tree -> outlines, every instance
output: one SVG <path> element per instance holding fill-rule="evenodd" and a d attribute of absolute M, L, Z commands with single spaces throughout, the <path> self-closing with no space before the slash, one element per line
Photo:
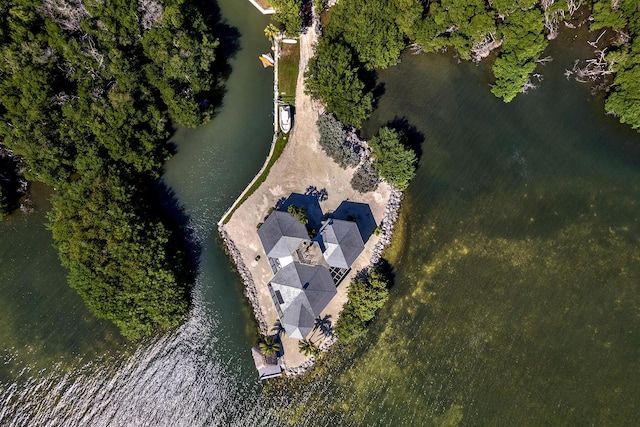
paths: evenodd
<path fill-rule="evenodd" d="M 348 293 L 348 302 L 344 307 L 336 323 L 335 332 L 341 342 L 348 342 L 366 333 L 367 323 L 371 321 L 379 309 L 384 305 L 388 298 L 389 293 L 388 288 L 390 282 L 378 266 L 370 270 L 364 278 L 355 279 L 350 285 Z"/>
<path fill-rule="evenodd" d="M 354 314 L 353 308 L 348 302 L 341 312 L 334 330 L 340 342 L 346 343 L 350 342 L 366 333 L 366 325 L 364 321 Z"/>
<path fill-rule="evenodd" d="M 352 178 L 351 183 L 352 188 L 357 191 L 361 193 L 365 193 L 370 192 L 376 190 L 379 184 L 379 178 L 377 177 L 374 169 L 370 162 L 365 162 L 357 169 Z"/>
<path fill-rule="evenodd" d="M 269 41 L 273 42 L 277 36 L 279 32 L 278 28 L 273 25 L 274 24 L 269 24 L 266 28 L 265 26 L 264 32 L 265 36 L 269 39 Z"/>
<path fill-rule="evenodd" d="M 529 75 L 533 72 L 537 65 L 536 61 L 547 46 L 547 41 L 544 36 L 544 18 L 542 12 L 538 9 L 532 9 L 527 11 L 517 10 L 508 17 L 501 28 L 504 38 L 500 53 L 493 65 L 493 70 L 496 81 L 491 90 L 494 95 L 501 98 L 506 102 L 513 100 L 518 93 L 522 93 L 525 86 L 529 80 Z"/>
<path fill-rule="evenodd" d="M 326 315 L 323 317 L 317 317 L 314 322 L 314 326 L 313 331 L 320 331 L 322 336 L 329 337 L 333 336 L 333 331 L 332 326 L 331 315 Z"/>
<path fill-rule="evenodd" d="M 285 33 L 289 36 L 297 36 L 302 28 L 302 0 L 270 0 L 271 5 L 275 8 L 275 14 L 273 15 L 273 19 L 281 24 Z"/>
<path fill-rule="evenodd" d="M 412 32 L 414 23 L 421 17 L 422 9 L 420 3 L 410 0 L 358 0 L 354 1 L 339 2 L 332 12 L 332 19 L 326 33 L 331 37 L 342 35 L 344 41 L 354 49 L 360 62 L 369 70 L 376 68 L 384 68 L 399 63 L 400 54 L 405 45 L 404 38 L 406 33 Z"/>
<path fill-rule="evenodd" d="M 264 356 L 269 357 L 275 356 L 276 354 L 280 352 L 281 347 L 280 343 L 273 338 L 269 336 L 264 336 L 259 344 L 260 351 Z"/>
<path fill-rule="evenodd" d="M 318 347 L 311 340 L 307 339 L 303 339 L 298 342 L 299 347 L 299 351 L 306 356 L 310 356 L 311 355 L 316 356 L 318 355 L 320 351 Z"/>
<path fill-rule="evenodd" d="M 347 133 L 344 125 L 336 119 L 334 115 L 325 112 L 317 119 L 317 124 L 320 135 L 319 143 L 323 150 L 343 169 L 357 165 L 359 161 L 359 156 L 354 149 L 346 144 L 346 139 Z"/>
<path fill-rule="evenodd" d="M 364 322 L 370 321 L 374 316 L 378 309 L 382 307 L 387 300 L 389 295 L 387 279 L 376 269 L 372 269 L 366 278 L 354 280 L 351 284 L 349 290 L 348 295 L 350 303 L 353 308 L 353 314 Z"/>
<path fill-rule="evenodd" d="M 308 222 L 307 212 L 305 208 L 296 206 L 297 205 L 291 205 L 287 208 L 287 212 L 298 220 L 301 224 L 306 225 Z"/>
<path fill-rule="evenodd" d="M 415 174 L 417 163 L 417 157 L 414 151 L 403 143 L 405 137 L 402 133 L 388 127 L 383 127 L 379 131 L 369 142 L 374 159 L 372 165 L 378 176 L 383 178 L 402 191 L 406 189 Z"/>
<path fill-rule="evenodd" d="M 350 48 L 338 39 L 334 40 L 324 37 L 318 43 L 315 56 L 309 60 L 308 67 L 305 73 L 305 91 L 315 99 L 321 99 L 326 105 L 328 112 L 333 113 L 339 121 L 357 127 L 371 113 L 373 97 L 371 93 L 365 89 L 365 85 L 359 76 L 360 71 L 353 54 Z"/>
<path fill-rule="evenodd" d="M 48 221 L 62 262 L 69 269 L 68 280 L 96 316 L 112 320 L 128 338 L 136 338 L 179 325 L 188 308 L 191 277 L 180 230 L 158 206 L 156 182 L 170 153 L 166 142 L 172 127 L 166 111 L 177 124 L 194 127 L 206 121 L 211 115 L 221 76 L 214 64 L 219 43 L 199 6 L 190 0 L 84 2 L 80 0 L 17 0 L 0 6 L 0 36 L 0 139 L 16 154 L 24 157 L 26 178 L 43 182 L 57 189 Z"/>

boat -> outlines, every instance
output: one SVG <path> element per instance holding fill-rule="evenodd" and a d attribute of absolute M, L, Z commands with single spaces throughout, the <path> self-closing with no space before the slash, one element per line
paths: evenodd
<path fill-rule="evenodd" d="M 264 68 L 268 67 L 269 66 L 274 66 L 274 62 L 273 57 L 269 54 L 261 54 L 263 55 L 259 56 L 259 59 L 262 63 Z"/>
<path fill-rule="evenodd" d="M 280 127 L 281 131 L 285 133 L 285 134 L 289 132 L 291 128 L 291 112 L 290 105 L 286 104 L 281 104 L 279 107 L 279 119 Z"/>

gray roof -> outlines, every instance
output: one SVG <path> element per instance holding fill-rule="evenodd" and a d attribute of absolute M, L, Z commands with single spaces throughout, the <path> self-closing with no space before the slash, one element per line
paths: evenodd
<path fill-rule="evenodd" d="M 258 371 L 260 380 L 277 376 L 280 376 L 282 372 L 279 359 L 277 357 L 267 358 L 261 353 L 259 348 L 259 346 L 252 347 L 252 354 L 254 361 L 255 366 Z"/>
<path fill-rule="evenodd" d="M 274 291 L 278 291 L 282 297 L 283 303 L 279 305 L 283 314 L 280 320 L 288 335 L 293 338 L 305 338 L 312 330 L 314 326 L 314 321 L 337 293 L 336 288 L 329 271 L 326 267 L 317 265 L 308 265 L 295 262 L 285 266 L 277 272 L 271 281 L 271 285 Z"/>
<path fill-rule="evenodd" d="M 258 234 L 262 243 L 264 250 L 268 257 L 275 258 L 281 258 L 293 255 L 292 254 L 303 240 L 308 240 L 309 236 L 305 226 L 287 212 L 279 211 L 273 211 L 258 230 Z"/>
<path fill-rule="evenodd" d="M 336 219 L 330 219 L 320 230 L 316 238 L 320 243 L 326 261 L 331 267 L 346 268 L 350 268 L 353 263 L 364 249 L 364 244 L 358 227 L 355 222 Z"/>

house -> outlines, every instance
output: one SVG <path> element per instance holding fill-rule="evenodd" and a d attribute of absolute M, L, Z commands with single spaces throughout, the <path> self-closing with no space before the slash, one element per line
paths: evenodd
<path fill-rule="evenodd" d="M 258 234 L 273 271 L 275 272 L 280 268 L 293 262 L 293 255 L 302 242 L 309 239 L 309 235 L 304 225 L 287 212 L 279 211 L 273 211 L 258 230 Z"/>
<path fill-rule="evenodd" d="M 258 346 L 254 346 L 251 350 L 254 361 L 255 366 L 258 371 L 260 380 L 281 376 L 282 372 L 280 360 L 277 356 L 267 357 L 262 354 Z"/>
<path fill-rule="evenodd" d="M 323 254 L 326 261 L 329 266 L 338 268 L 349 269 L 364 249 L 364 243 L 357 225 L 355 222 L 336 219 L 329 219 L 320 230 L 316 239 L 319 243 Z"/>
<path fill-rule="evenodd" d="M 271 280 L 268 286 L 281 323 L 289 337 L 303 339 L 313 330 L 315 320 L 337 293 L 336 286 L 328 269 L 321 265 L 308 265 L 297 262 L 293 262 L 280 269 Z"/>
<path fill-rule="evenodd" d="M 323 223 L 316 237 L 311 239 L 305 226 L 286 211 L 273 211 L 259 229 L 258 233 L 274 275 L 267 285 L 282 326 L 290 337 L 304 339 L 313 329 L 315 320 L 337 293 L 336 287 L 349 271 L 352 265 L 365 248 L 357 223 L 338 219 L 329 219 Z"/>

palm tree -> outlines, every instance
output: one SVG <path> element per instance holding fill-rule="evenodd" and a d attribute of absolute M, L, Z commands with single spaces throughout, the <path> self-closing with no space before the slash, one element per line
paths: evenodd
<path fill-rule="evenodd" d="M 264 356 L 269 357 L 276 355 L 280 350 L 281 347 L 279 342 L 278 342 L 273 338 L 269 336 L 264 336 L 259 345 L 260 351 Z"/>
<path fill-rule="evenodd" d="M 273 42 L 273 41 L 277 36 L 279 32 L 278 28 L 273 25 L 274 24 L 269 24 L 264 30 L 265 35 L 269 40 Z"/>
<path fill-rule="evenodd" d="M 299 348 L 300 352 L 304 354 L 306 356 L 314 355 L 315 356 L 319 353 L 319 349 L 311 340 L 307 339 L 304 339 L 299 341 Z"/>

